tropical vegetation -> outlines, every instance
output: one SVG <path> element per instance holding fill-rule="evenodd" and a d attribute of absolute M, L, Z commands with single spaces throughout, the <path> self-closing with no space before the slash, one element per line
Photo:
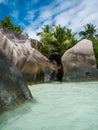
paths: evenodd
<path fill-rule="evenodd" d="M 75 35 L 76 34 L 72 33 L 72 30 L 66 27 L 61 27 L 61 25 L 56 26 L 52 26 L 46 25 L 42 28 L 42 32 L 41 32 L 36 35 L 40 35 L 40 40 L 42 44 L 41 51 L 41 52 L 49 58 L 52 56 L 53 58 L 53 56 L 55 57 L 56 55 L 61 58 L 61 57 L 65 51 L 71 47 L 75 44 L 77 40 L 75 39 Z"/>
<path fill-rule="evenodd" d="M 73 33 L 71 29 L 67 28 L 66 26 L 62 27 L 61 25 L 55 26 L 56 25 L 49 26 L 51 25 L 45 25 L 42 27 L 42 31 L 37 34 L 38 35 L 40 36 L 41 47 L 40 47 L 39 51 L 49 58 L 51 61 L 56 60 L 56 61 L 60 66 L 61 62 L 61 60 L 60 62 L 61 57 L 67 49 L 68 49 L 74 45 L 79 41 L 82 39 L 88 39 L 92 41 L 93 43 L 94 50 L 97 63 L 98 66 L 98 31 L 97 27 L 93 24 L 91 23 L 87 23 L 89 24 L 84 25 L 82 30 L 78 33 Z M 13 31 L 19 34 L 21 34 L 23 33 L 23 29 L 19 26 L 15 26 L 13 21 L 11 17 L 9 16 L 8 16 L 4 18 L 4 19 L 0 21 L 0 28 L 8 28 L 8 29 Z M 76 34 L 79 35 L 78 40 L 76 38 Z M 24 34 L 27 35 L 28 38 L 28 34 Z M 35 48 L 37 48 L 36 45 Z"/>
<path fill-rule="evenodd" d="M 92 40 L 98 38 L 97 30 L 96 26 L 90 23 L 88 25 L 87 23 L 84 27 L 84 30 L 79 32 L 80 37 L 82 37 L 82 39 L 87 39 Z"/>
<path fill-rule="evenodd" d="M 20 26 L 15 26 L 13 22 L 11 17 L 9 16 L 6 17 L 2 20 L 0 22 L 0 28 L 8 28 L 8 29 L 13 31 L 19 34 L 22 34 L 23 30 Z"/>
<path fill-rule="evenodd" d="M 93 44 L 95 54 L 97 65 L 98 67 L 98 30 L 96 26 L 90 23 L 88 25 L 87 23 L 84 27 L 84 30 L 83 30 L 79 32 L 79 37 L 80 35 L 81 39 L 85 39 L 83 38 L 91 40 Z"/>

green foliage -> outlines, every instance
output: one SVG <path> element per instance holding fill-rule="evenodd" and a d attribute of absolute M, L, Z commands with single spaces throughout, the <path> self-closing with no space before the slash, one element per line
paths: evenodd
<path fill-rule="evenodd" d="M 42 28 L 42 32 L 40 32 L 36 35 L 39 35 L 41 40 L 41 47 L 39 51 L 40 51 L 46 56 L 49 58 L 50 56 L 57 55 L 61 58 L 61 57 L 64 53 L 67 50 L 73 46 L 77 43 L 77 39 L 76 41 L 75 36 L 77 34 L 73 33 L 72 34 L 72 30 L 66 27 L 61 27 L 60 25 L 56 26 L 52 26 L 46 25 Z M 88 39 L 92 41 L 93 43 L 94 50 L 97 64 L 98 67 L 98 37 L 97 30 L 98 30 L 95 25 L 94 25 L 90 23 L 83 26 L 84 28 L 85 29 L 79 32 L 80 39 Z M 3 20 L 0 21 L 0 28 L 5 27 L 3 28 L 8 28 L 8 29 L 18 33 L 19 34 L 21 34 L 23 31 L 21 27 L 19 26 L 15 26 L 10 16 L 5 17 Z M 28 39 L 28 34 L 25 34 L 27 37 Z M 39 49 L 37 48 L 39 47 L 35 46 L 36 49 Z"/>
<path fill-rule="evenodd" d="M 96 60 L 97 66 L 98 68 L 98 38 L 97 38 L 93 40 L 92 39 L 94 51 Z"/>
<path fill-rule="evenodd" d="M 92 41 L 95 55 L 97 65 L 98 67 L 98 37 L 97 30 L 98 30 L 95 25 L 94 25 L 90 23 L 91 24 L 86 24 L 84 27 L 84 31 L 81 31 L 79 34 L 82 39 L 84 39 L 84 38 Z"/>
<path fill-rule="evenodd" d="M 3 20 L 0 21 L 0 29 L 1 27 L 8 28 L 10 30 L 11 30 L 18 33 L 19 34 L 23 33 L 22 32 L 22 28 L 18 26 L 15 26 L 10 16 L 5 17 Z"/>
<path fill-rule="evenodd" d="M 91 24 L 86 24 L 84 27 L 84 31 L 81 31 L 79 34 L 82 39 L 87 39 L 92 40 L 97 37 L 98 37 L 96 25 L 95 27 L 94 25 L 90 23 Z"/>
<path fill-rule="evenodd" d="M 72 32 L 73 31 L 65 27 L 61 27 L 60 25 L 56 26 L 52 26 L 46 25 L 42 28 L 42 32 L 38 33 L 38 35 L 40 35 L 42 45 L 41 50 L 41 52 L 49 58 L 50 56 L 56 54 L 60 56 L 61 57 L 67 49 L 73 46 L 76 42 L 75 38 L 74 37 L 75 33 L 74 35 Z"/>

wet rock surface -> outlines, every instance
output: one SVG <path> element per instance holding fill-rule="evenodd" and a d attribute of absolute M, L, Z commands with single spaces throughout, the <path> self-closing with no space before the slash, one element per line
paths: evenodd
<path fill-rule="evenodd" d="M 23 102 L 32 98 L 32 96 L 29 90 L 23 77 L 16 67 L 13 65 L 11 63 L 0 49 L 0 110 L 1 112 L 2 108 L 6 108 L 10 106 L 14 106 L 15 104 L 19 104 Z"/>

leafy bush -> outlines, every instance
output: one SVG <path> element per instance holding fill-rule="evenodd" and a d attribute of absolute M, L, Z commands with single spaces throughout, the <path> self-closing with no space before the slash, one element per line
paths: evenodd
<path fill-rule="evenodd" d="M 21 34 L 23 31 L 21 27 L 17 26 L 15 26 L 10 16 L 5 17 L 3 20 L 0 21 L 0 28 L 4 28 L 2 27 L 7 28 L 8 28 L 8 29 L 18 33 L 19 34 Z"/>

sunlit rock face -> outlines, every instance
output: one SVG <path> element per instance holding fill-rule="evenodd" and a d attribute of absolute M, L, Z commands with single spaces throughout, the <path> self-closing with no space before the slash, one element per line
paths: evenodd
<path fill-rule="evenodd" d="M 83 39 L 85 40 L 83 40 L 79 42 L 74 46 L 68 50 L 66 51 L 62 57 L 62 63 L 64 72 L 63 81 L 73 81 L 71 80 L 75 81 L 80 80 L 78 81 L 85 80 L 98 79 L 97 69 L 96 64 L 95 56 L 94 54 L 92 42 L 89 40 Z"/>
<path fill-rule="evenodd" d="M 24 102 L 24 101 L 32 98 L 32 96 L 29 90 L 23 77 L 16 67 L 13 65 L 11 63 L 3 53 L 0 49 L 0 110 L 1 112 L 1 108 L 6 108 L 10 106 L 16 106 L 14 105 L 19 104 L 23 102 Z"/>
<path fill-rule="evenodd" d="M 29 41 L 30 39 L 31 46 L 34 48 L 38 48 L 36 49 L 40 50 L 42 45 L 41 44 L 38 40 L 30 38 Z"/>
<path fill-rule="evenodd" d="M 29 39 L 25 36 L 24 35 L 20 35 L 12 31 L 10 31 L 7 29 L 0 29 L 0 47 L 1 49 L 11 61 L 22 73 L 25 79 L 28 81 L 33 82 L 31 81 L 38 82 L 43 82 L 44 80 L 49 81 L 51 76 L 52 71 L 56 70 L 55 66 L 44 56 L 39 52 L 35 49 L 30 46 L 32 46 L 31 41 L 31 39 Z"/>

